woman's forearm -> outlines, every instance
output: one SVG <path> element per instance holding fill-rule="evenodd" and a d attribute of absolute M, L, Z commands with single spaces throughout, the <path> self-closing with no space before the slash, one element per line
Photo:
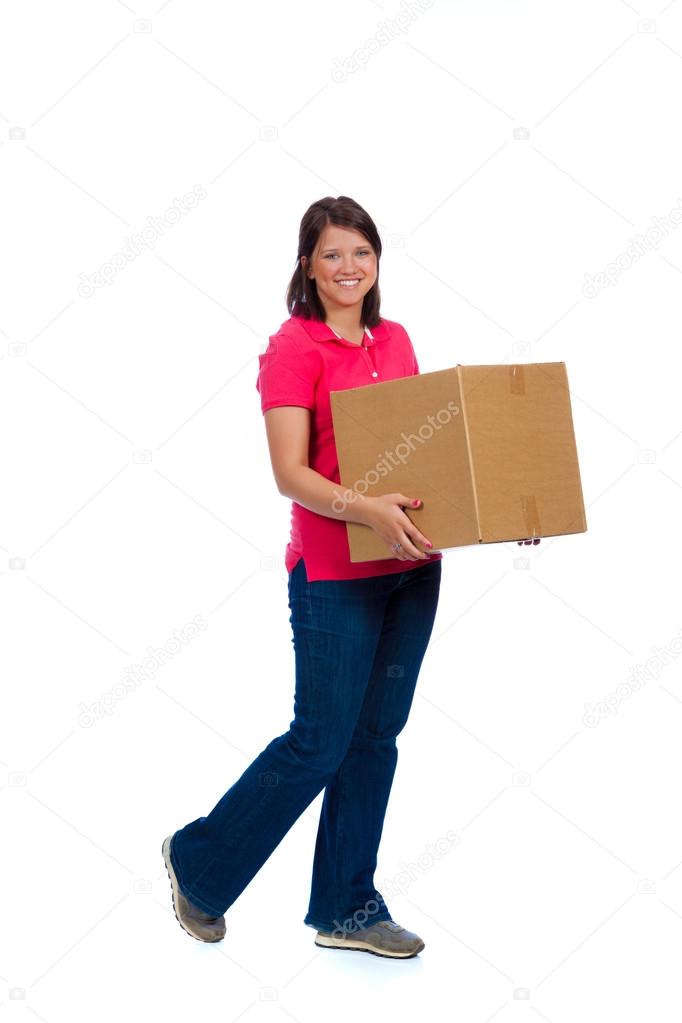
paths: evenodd
<path fill-rule="evenodd" d="M 278 488 L 281 494 L 295 501 L 302 506 L 321 515 L 346 521 L 369 524 L 368 519 L 374 498 L 368 497 L 333 482 L 307 466 L 299 466 L 288 474 L 286 479 L 280 482 Z"/>

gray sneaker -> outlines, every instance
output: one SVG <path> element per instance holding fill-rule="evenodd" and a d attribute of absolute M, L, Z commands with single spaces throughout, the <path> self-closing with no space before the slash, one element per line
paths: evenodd
<path fill-rule="evenodd" d="M 206 913 L 193 904 L 184 896 L 180 890 L 170 856 L 171 835 L 165 838 L 162 847 L 162 854 L 171 883 L 173 908 L 177 919 L 183 929 L 192 936 L 204 942 L 217 942 L 224 938 L 226 931 L 225 916 L 214 917 Z"/>
<path fill-rule="evenodd" d="M 342 933 L 340 929 L 331 933 L 318 930 L 314 943 L 321 947 L 359 950 L 383 957 L 408 958 L 415 956 L 424 949 L 425 944 L 421 938 L 393 921 L 379 921 L 373 925 L 351 933 Z"/>

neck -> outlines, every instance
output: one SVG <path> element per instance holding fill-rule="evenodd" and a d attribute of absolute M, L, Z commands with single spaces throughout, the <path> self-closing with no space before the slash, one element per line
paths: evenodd
<path fill-rule="evenodd" d="M 351 334 L 362 331 L 364 326 L 361 320 L 361 308 L 359 311 L 351 307 L 347 308 L 331 309 L 325 308 L 325 322 L 330 325 L 340 333 L 349 333 Z"/>

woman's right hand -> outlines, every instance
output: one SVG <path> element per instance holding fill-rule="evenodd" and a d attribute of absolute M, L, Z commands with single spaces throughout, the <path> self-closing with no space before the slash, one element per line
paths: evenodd
<path fill-rule="evenodd" d="M 423 553 L 415 544 L 415 540 L 427 548 L 431 546 L 430 542 L 405 513 L 404 508 L 409 507 L 415 509 L 423 506 L 422 500 L 409 497 L 401 493 L 392 493 L 366 499 L 364 520 L 387 545 L 391 551 L 392 556 L 400 560 L 427 560 L 433 552 Z M 396 552 L 392 546 L 398 542 L 402 547 Z"/>

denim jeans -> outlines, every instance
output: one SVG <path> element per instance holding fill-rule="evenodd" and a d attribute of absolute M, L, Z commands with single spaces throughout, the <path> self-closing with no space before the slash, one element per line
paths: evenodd
<path fill-rule="evenodd" d="M 237 779 L 207 816 L 200 817 L 175 832 L 171 845 L 171 858 L 181 892 L 195 905 L 214 916 L 222 915 L 241 893 L 314 798 L 325 788 L 315 846 L 309 907 L 303 922 L 319 930 L 351 932 L 392 916 L 374 881 L 378 849 L 397 760 L 396 737 L 406 724 L 420 668 L 430 638 L 437 609 L 441 576 L 441 560 L 427 561 L 406 571 L 359 579 L 308 581 L 303 558 L 289 574 L 288 590 L 295 659 L 294 717 L 287 732 L 273 739 Z"/>

